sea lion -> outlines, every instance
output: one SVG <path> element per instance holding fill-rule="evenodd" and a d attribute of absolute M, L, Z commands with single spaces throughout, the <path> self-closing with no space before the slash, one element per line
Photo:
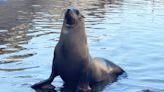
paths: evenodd
<path fill-rule="evenodd" d="M 48 79 L 38 83 L 32 85 L 32 88 L 36 89 L 41 87 L 52 82 L 55 77 L 59 75 L 65 83 L 65 85 L 71 87 L 75 87 L 75 86 L 80 90 L 86 92 L 90 90 L 91 90 L 90 86 L 97 82 L 105 81 L 107 80 L 112 81 L 110 82 L 116 81 L 117 77 L 124 72 L 124 70 L 120 68 L 120 67 L 109 61 L 105 59 L 101 58 L 92 58 L 89 53 L 87 42 L 87 39 L 85 31 L 84 17 L 78 9 L 72 6 L 71 6 L 67 8 L 65 13 L 64 20 L 61 32 L 59 41 L 57 44 L 55 48 L 51 74 L 49 78 Z"/>

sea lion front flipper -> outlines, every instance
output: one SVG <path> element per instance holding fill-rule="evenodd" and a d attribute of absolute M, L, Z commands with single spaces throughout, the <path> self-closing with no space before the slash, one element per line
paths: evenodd
<path fill-rule="evenodd" d="M 49 80 L 48 79 L 43 81 L 42 81 L 31 86 L 33 89 L 39 89 L 43 87 L 44 85 L 49 84 Z"/>
<path fill-rule="evenodd" d="M 90 84 L 89 86 L 90 78 L 91 74 L 90 76 L 91 73 L 90 68 L 90 63 L 86 66 L 85 67 L 81 73 L 81 75 L 79 81 L 78 90 L 81 92 L 81 91 L 84 92 L 89 92 L 91 89 Z"/>
<path fill-rule="evenodd" d="M 52 71 L 50 77 L 49 78 L 45 80 L 35 84 L 31 86 L 33 89 L 37 89 L 43 87 L 43 86 L 51 83 L 56 76 L 58 76 L 57 67 L 56 69 L 55 62 L 55 52 L 54 50 L 54 55 L 52 67 Z"/>

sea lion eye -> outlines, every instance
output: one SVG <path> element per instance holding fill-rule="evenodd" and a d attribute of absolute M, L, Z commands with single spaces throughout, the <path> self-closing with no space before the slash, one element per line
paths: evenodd
<path fill-rule="evenodd" d="M 83 15 L 80 16 L 83 18 L 85 18 L 85 16 Z"/>
<path fill-rule="evenodd" d="M 80 14 L 79 10 L 75 10 L 76 14 L 79 15 Z"/>

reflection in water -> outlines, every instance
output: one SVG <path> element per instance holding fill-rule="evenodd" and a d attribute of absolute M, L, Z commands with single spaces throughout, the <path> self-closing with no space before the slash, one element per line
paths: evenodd
<path fill-rule="evenodd" d="M 5 92 L 22 92 L 22 90 L 25 92 L 31 92 L 35 91 L 30 88 L 30 85 L 35 83 L 48 77 L 51 69 L 52 58 L 54 48 L 58 40 L 62 24 L 63 18 L 64 10 L 68 5 L 73 4 L 79 7 L 82 11 L 85 17 L 86 31 L 87 31 L 89 46 L 92 55 L 105 57 L 108 58 L 117 64 L 118 64 L 126 70 L 128 74 L 128 79 L 121 79 L 114 83 L 97 86 L 92 90 L 95 92 L 110 92 L 139 92 L 151 90 L 155 92 L 164 92 L 163 80 L 164 76 L 162 74 L 164 73 L 163 64 L 163 56 L 164 50 L 162 49 L 164 42 L 160 39 L 164 39 L 164 34 L 163 30 L 164 18 L 163 0 L 0 0 L 0 79 L 1 85 L 0 89 L 6 88 Z M 45 90 L 50 92 L 57 91 L 67 92 L 69 90 L 65 88 L 60 90 L 61 86 L 59 87 Z M 63 82 L 57 79 L 60 83 L 54 81 L 53 83 L 58 85 Z M 27 85 L 20 85 L 25 84 Z"/>
<path fill-rule="evenodd" d="M 31 10 L 30 4 L 30 0 L 17 0 L 17 2 L 14 1 L 16 0 L 7 0 L 5 4 L 0 5 L 0 39 L 0 56 L 1 54 L 0 60 L 1 58 L 0 62 L 1 64 L 4 63 L 14 62 L 17 61 L 13 56 L 19 56 L 17 55 L 12 55 L 11 57 L 9 56 L 10 59 L 3 60 L 1 59 L 5 59 L 7 55 L 5 54 L 10 54 L 15 53 L 15 54 L 20 51 L 25 50 L 27 50 L 27 48 L 23 47 L 22 44 L 28 44 L 28 41 L 33 38 L 31 36 L 27 36 L 28 30 L 30 27 L 31 14 L 30 10 Z M 5 30 L 6 31 L 1 31 L 1 30 Z M 21 55 L 20 58 L 22 58 Z M 3 2 L 2 0 L 1 2 Z"/>
<path fill-rule="evenodd" d="M 0 71 L 8 72 L 19 71 L 25 70 L 28 69 L 38 68 L 40 66 L 36 66 L 34 67 L 30 67 L 20 68 L 10 69 L 6 69 L 0 68 Z"/>
<path fill-rule="evenodd" d="M 78 92 L 77 88 L 64 87 L 60 88 L 55 88 L 53 85 L 49 84 L 45 86 L 44 87 L 39 89 L 35 89 L 36 92 Z M 104 88 L 108 85 L 109 85 L 109 82 L 107 81 L 105 82 L 98 83 L 93 86 L 92 87 L 92 91 L 90 92 L 102 92 Z"/>
<path fill-rule="evenodd" d="M 52 34 L 56 34 L 58 32 L 55 32 L 51 31 L 50 27 L 55 28 L 54 23 L 55 19 L 54 21 L 53 18 L 59 18 L 58 16 L 50 14 L 47 10 L 52 10 L 52 6 L 53 5 L 49 6 L 50 5 L 52 1 L 47 2 L 43 0 L 39 1 L 35 0 L 11 0 L 7 1 L 1 5 L 0 6 L 0 16 L 1 14 L 0 21 L 0 55 L 1 55 L 0 59 L 5 58 L 6 58 L 6 55 L 3 54 L 10 54 L 19 52 L 30 51 L 28 50 L 32 48 L 26 48 L 24 45 L 28 44 L 32 37 L 38 37 L 44 35 Z M 17 56 L 19 55 L 14 55 L 10 57 Z M 54 11 L 50 12 L 50 13 L 54 13 Z M 5 1 L 0 1 L 0 2 L 4 2 Z M 57 12 L 60 11 L 59 9 Z M 40 5 L 43 4 L 43 6 Z M 27 54 L 22 54 L 25 55 Z"/>
<path fill-rule="evenodd" d="M 22 59 L 33 56 L 34 55 L 36 54 L 25 54 L 23 55 L 16 55 L 10 56 L 4 59 L 2 59 L 0 60 L 0 64 L 12 63 L 15 62 L 20 61 L 20 59 Z"/>

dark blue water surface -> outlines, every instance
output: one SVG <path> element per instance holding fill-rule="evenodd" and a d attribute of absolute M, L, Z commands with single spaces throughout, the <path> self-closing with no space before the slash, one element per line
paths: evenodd
<path fill-rule="evenodd" d="M 71 1 L 65 0 L 0 0 L 0 92 L 36 92 L 29 87 L 35 83 L 45 79 L 50 75 L 51 69 L 51 65 L 53 57 L 53 51 L 56 44 L 58 42 L 63 20 L 64 9 L 71 4 L 79 7 L 83 13 L 85 17 L 86 30 L 89 48 L 92 56 L 98 56 L 106 58 L 112 61 L 120 66 L 127 72 L 128 76 L 127 78 L 122 78 L 115 82 L 103 88 L 103 92 L 141 92 L 144 90 L 151 90 L 154 92 L 164 92 L 164 0 L 69 0 Z M 53 83 L 58 91 L 61 88 L 63 83 L 61 79 L 58 77 L 53 81 Z"/>

